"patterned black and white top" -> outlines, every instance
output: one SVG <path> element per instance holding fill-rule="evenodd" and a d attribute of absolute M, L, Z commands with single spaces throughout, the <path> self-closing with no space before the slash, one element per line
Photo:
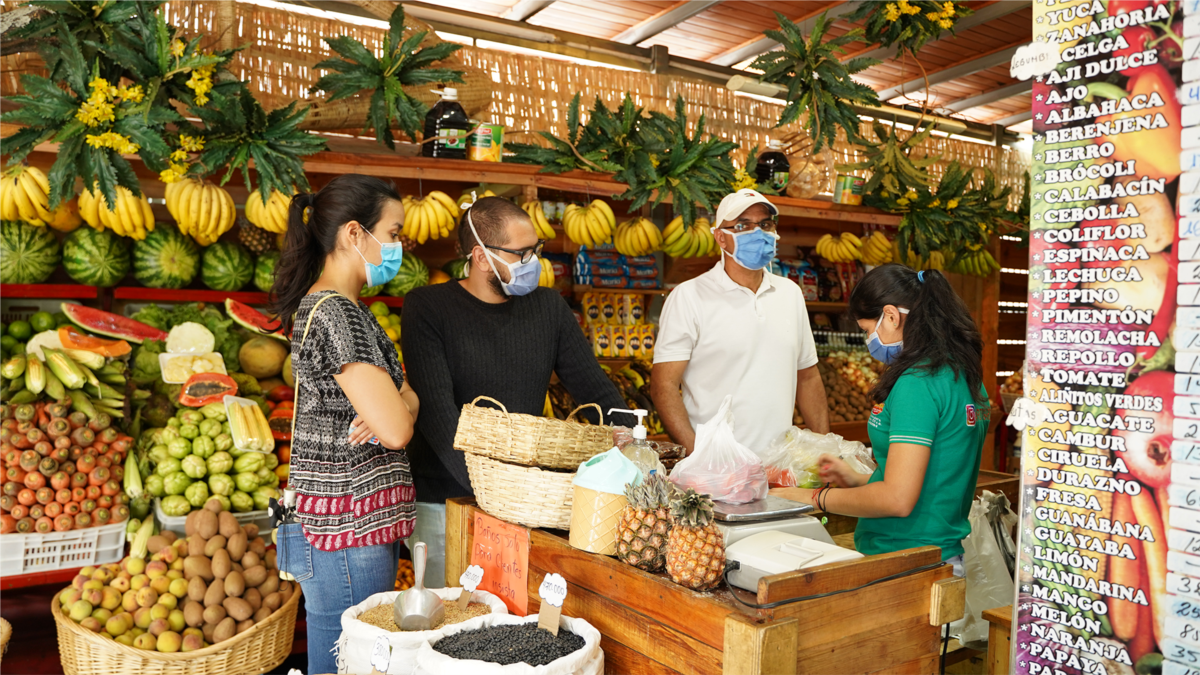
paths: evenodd
<path fill-rule="evenodd" d="M 389 450 L 378 444 L 350 445 L 347 433 L 356 413 L 339 384 L 332 378 L 347 364 L 359 362 L 380 366 L 391 376 L 398 389 L 405 381 L 393 344 L 368 308 L 330 290 L 306 295 L 299 306 L 292 334 L 293 368 L 297 385 L 294 433 L 288 487 L 297 491 L 297 515 L 308 541 L 319 550 L 332 551 L 350 547 L 390 543 L 411 534 L 415 517 L 414 491 L 408 458 L 405 450 Z M 320 304 L 304 339 L 305 326 L 319 298 L 331 294 L 336 295 Z"/>

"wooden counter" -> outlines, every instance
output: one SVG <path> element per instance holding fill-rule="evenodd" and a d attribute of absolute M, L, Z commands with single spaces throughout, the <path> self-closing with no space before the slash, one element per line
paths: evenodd
<path fill-rule="evenodd" d="M 937 671 L 941 628 L 930 623 L 932 587 L 953 574 L 945 565 L 841 594 L 783 605 L 771 610 L 756 610 L 737 603 L 727 587 L 704 593 L 693 592 L 671 582 L 664 574 L 649 574 L 609 557 L 587 553 L 570 546 L 564 533 L 531 528 L 528 581 L 530 614 L 538 612 L 537 590 L 547 572 L 558 572 L 571 584 L 562 613 L 587 620 L 601 632 L 607 672 L 658 675 L 681 673 L 756 675 L 767 673 L 928 673 Z M 940 549 L 925 547 L 765 578 L 756 595 L 738 590 L 738 597 L 759 604 L 844 590 L 940 561 Z M 469 562 L 476 508 L 472 499 L 447 500 L 446 543 L 446 584 L 454 585 Z"/>

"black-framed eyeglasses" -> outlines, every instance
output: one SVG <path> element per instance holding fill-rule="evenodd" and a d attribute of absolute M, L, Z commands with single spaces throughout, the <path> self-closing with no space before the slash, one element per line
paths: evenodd
<path fill-rule="evenodd" d="M 736 233 L 741 233 L 758 229 L 768 232 L 776 232 L 778 225 L 777 221 L 773 219 L 767 219 L 762 221 L 738 220 L 732 225 L 720 228 L 730 230 Z"/>
<path fill-rule="evenodd" d="M 497 246 L 487 246 L 487 248 L 504 252 L 514 255 L 519 256 L 520 262 L 527 263 L 535 257 L 540 256 L 544 247 L 546 240 L 539 239 L 537 244 L 529 248 L 519 250 L 515 250 Z"/>

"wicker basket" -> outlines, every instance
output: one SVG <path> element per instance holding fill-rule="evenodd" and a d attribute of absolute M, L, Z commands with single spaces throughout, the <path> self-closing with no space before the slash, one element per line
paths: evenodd
<path fill-rule="evenodd" d="M 570 526 L 574 493 L 572 481 L 576 473 L 558 472 L 508 464 L 480 455 L 467 453 L 466 462 L 473 491 L 480 507 L 490 515 L 509 522 L 534 527 L 568 530 Z"/>
<path fill-rule="evenodd" d="M 235 675 L 264 673 L 282 664 L 291 653 L 300 594 L 299 585 L 295 589 L 287 601 L 269 617 L 243 633 L 220 643 L 191 652 L 159 653 L 126 646 L 87 630 L 63 615 L 57 593 L 52 602 L 51 610 L 57 629 L 61 664 L 66 675 Z"/>
<path fill-rule="evenodd" d="M 614 446 L 611 427 L 586 425 L 574 421 L 575 415 L 584 408 L 593 407 L 603 416 L 603 410 L 595 403 L 578 407 L 564 420 L 510 412 L 502 404 L 491 397 L 481 396 L 463 407 L 454 442 L 454 448 L 472 454 L 480 455 L 511 463 L 557 469 L 576 470 L 582 462 Z M 501 410 L 475 405 L 482 400 L 495 404 Z"/>

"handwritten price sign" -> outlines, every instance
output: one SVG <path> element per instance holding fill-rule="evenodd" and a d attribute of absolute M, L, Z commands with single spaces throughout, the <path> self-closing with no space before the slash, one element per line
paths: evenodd
<path fill-rule="evenodd" d="M 474 531 L 471 550 L 471 565 L 483 569 L 482 580 L 477 587 L 499 597 L 513 614 L 524 617 L 528 612 L 529 531 L 525 528 L 498 520 L 481 512 L 477 512 L 474 517 Z"/>

